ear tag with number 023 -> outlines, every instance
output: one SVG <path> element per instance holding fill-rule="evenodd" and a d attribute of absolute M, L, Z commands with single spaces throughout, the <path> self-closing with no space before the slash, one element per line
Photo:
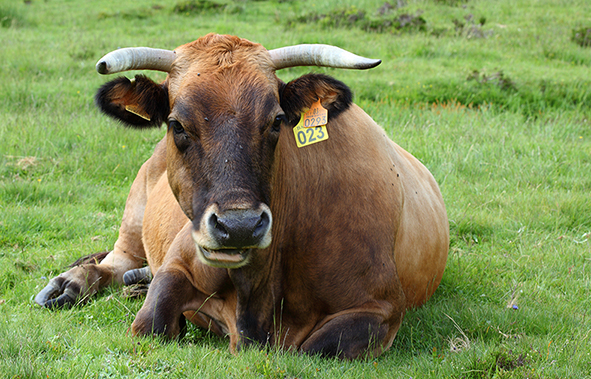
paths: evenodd
<path fill-rule="evenodd" d="M 328 135 L 326 127 L 328 120 L 327 110 L 321 106 L 320 99 L 315 102 L 307 112 L 303 112 L 299 122 L 293 129 L 296 141 L 297 147 L 304 147 L 328 139 Z"/>

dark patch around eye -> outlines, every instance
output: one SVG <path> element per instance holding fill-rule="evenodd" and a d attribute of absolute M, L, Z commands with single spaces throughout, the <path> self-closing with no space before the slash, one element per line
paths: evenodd
<path fill-rule="evenodd" d="M 177 121 L 175 120 L 173 120 L 169 122 L 169 124 L 175 134 L 180 134 L 185 133 L 185 131 L 181 124 Z"/>
<path fill-rule="evenodd" d="M 282 123 L 287 121 L 285 114 L 281 113 L 275 117 L 272 127 L 274 131 L 279 131 Z"/>
<path fill-rule="evenodd" d="M 180 123 L 176 120 L 169 120 L 169 130 L 172 130 L 174 141 L 177 147 L 181 152 L 187 149 L 189 145 L 189 137 L 185 130 Z"/>

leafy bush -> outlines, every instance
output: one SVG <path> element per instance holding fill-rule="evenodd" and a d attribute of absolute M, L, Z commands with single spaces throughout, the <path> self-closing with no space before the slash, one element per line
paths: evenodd
<path fill-rule="evenodd" d="M 468 2 L 468 0 L 435 0 L 436 3 L 438 3 L 450 6 L 457 6 L 461 4 L 464 4 Z"/>
<path fill-rule="evenodd" d="M 18 13 L 15 9 L 7 7 L 2 6 L 0 9 L 0 27 L 7 28 L 24 24 L 24 20 L 20 13 Z"/>
<path fill-rule="evenodd" d="M 467 38 L 486 38 L 492 35 L 493 31 L 491 30 L 483 30 L 483 27 L 486 22 L 486 18 L 481 16 L 476 24 L 473 14 L 469 14 L 464 17 L 464 22 L 457 19 L 453 20 L 455 32 L 459 35 L 464 36 Z"/>
<path fill-rule="evenodd" d="M 325 28 L 330 28 L 357 27 L 365 31 L 382 33 L 389 32 L 393 33 L 402 32 L 409 32 L 426 31 L 427 22 L 421 15 L 421 11 L 414 14 L 403 13 L 401 14 L 392 14 L 392 10 L 398 7 L 386 2 L 377 11 L 374 15 L 370 15 L 365 11 L 354 6 L 349 6 L 342 8 L 337 8 L 325 13 L 311 12 L 287 21 L 288 26 L 292 26 L 299 23 L 315 23 Z"/>
<path fill-rule="evenodd" d="M 475 70 L 467 77 L 467 81 L 474 80 L 480 84 L 491 83 L 498 86 L 502 90 L 508 91 L 509 90 L 516 90 L 515 83 L 501 71 L 499 71 L 490 75 L 486 75 L 485 73 L 481 73 L 477 70 Z"/>
<path fill-rule="evenodd" d="M 188 1 L 180 2 L 175 5 L 173 9 L 173 13 L 188 14 L 201 13 L 205 11 L 217 10 L 221 10 L 225 8 L 226 4 L 219 3 L 209 0 L 190 0 Z"/>
<path fill-rule="evenodd" d="M 126 11 L 106 12 L 101 12 L 97 15 L 99 20 L 113 18 L 118 18 L 126 20 L 142 20 L 150 18 L 154 15 L 153 9 L 147 8 L 140 8 Z"/>
<path fill-rule="evenodd" d="M 405 13 L 392 17 L 379 17 L 368 19 L 363 23 L 362 28 L 367 31 L 380 32 L 402 32 L 400 31 L 412 32 L 425 31 L 427 23 L 425 19 L 422 17 L 420 11 L 415 14 L 409 14 Z"/>
<path fill-rule="evenodd" d="M 575 29 L 573 30 L 571 40 L 576 43 L 582 47 L 590 47 L 591 45 L 591 27 L 583 27 L 585 28 Z"/>

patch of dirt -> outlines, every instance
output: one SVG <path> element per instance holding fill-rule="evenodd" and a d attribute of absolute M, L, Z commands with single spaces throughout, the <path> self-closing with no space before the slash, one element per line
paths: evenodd
<path fill-rule="evenodd" d="M 496 363 L 496 367 L 506 371 L 511 371 L 515 369 L 526 365 L 529 362 L 523 354 L 520 354 L 516 357 L 510 349 L 507 353 L 500 353 L 497 358 Z"/>

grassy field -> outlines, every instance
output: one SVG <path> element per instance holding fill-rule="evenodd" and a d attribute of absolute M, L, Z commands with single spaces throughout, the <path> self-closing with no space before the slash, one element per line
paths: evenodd
<path fill-rule="evenodd" d="M 105 1 L 71 0 L 0 1 L 0 378 L 143 378 L 162 377 L 311 378 L 578 378 L 591 377 L 591 248 L 591 32 L 591 3 L 585 0 L 480 1 L 476 0 L 391 0 L 388 7 L 383 0 L 329 1 L 318 3 L 311 0 L 254 1 L 202 0 Z M 146 46 L 172 49 L 209 32 L 235 34 L 272 48 L 299 43 L 328 43 L 383 60 L 383 64 L 367 72 L 300 67 L 277 72 L 285 82 L 311 70 L 330 74 L 353 88 L 356 102 L 386 129 L 391 138 L 421 160 L 436 177 L 446 202 L 451 228 L 450 256 L 441 286 L 426 306 L 408 312 L 391 349 L 377 359 L 353 362 L 329 360 L 274 351 L 249 350 L 232 357 L 225 341 L 195 328 L 178 344 L 130 337 L 126 332 L 143 301 L 124 297 L 123 288 L 112 288 L 83 306 L 52 312 L 35 306 L 33 296 L 70 263 L 84 254 L 110 249 L 116 238 L 123 207 L 133 177 L 165 130 L 140 132 L 123 129 L 97 112 L 92 101 L 95 90 L 107 80 L 94 72 L 94 64 L 104 54 L 119 47 Z M 165 78 L 161 73 L 148 73 L 153 79 Z"/>

